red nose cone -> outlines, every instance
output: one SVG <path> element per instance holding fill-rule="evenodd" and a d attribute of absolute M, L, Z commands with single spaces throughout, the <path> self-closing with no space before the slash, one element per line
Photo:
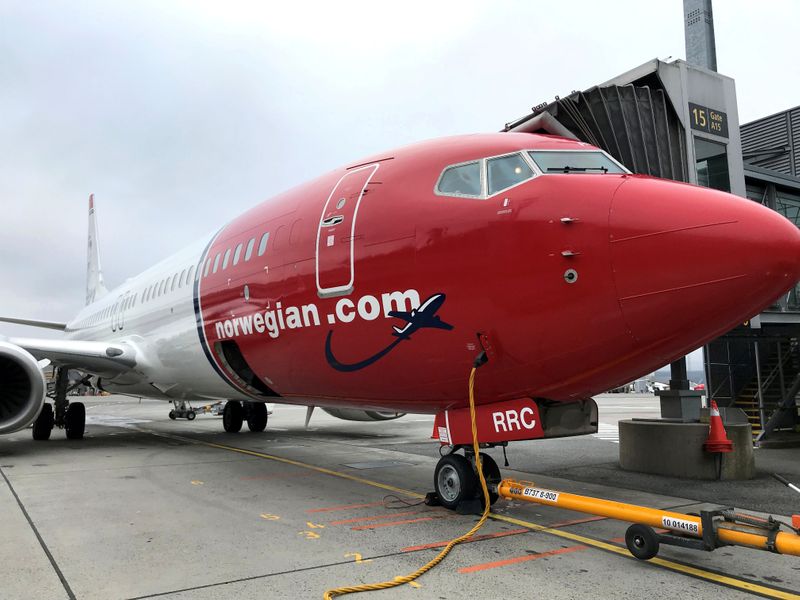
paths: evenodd
<path fill-rule="evenodd" d="M 660 345 L 667 359 L 698 346 L 745 321 L 772 303 L 800 279 L 800 230 L 782 216 L 754 202 L 718 191 L 656 179 L 633 176 L 618 189 L 613 200 L 609 223 L 612 264 L 620 307 L 631 333 L 642 343 Z"/>

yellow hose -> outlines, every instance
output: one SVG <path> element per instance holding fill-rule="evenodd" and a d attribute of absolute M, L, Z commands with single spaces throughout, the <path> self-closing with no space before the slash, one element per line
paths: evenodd
<path fill-rule="evenodd" d="M 487 520 L 490 510 L 489 492 L 483 473 L 479 450 L 474 399 L 474 381 L 477 368 L 473 367 L 469 379 L 469 400 L 473 447 L 475 457 L 477 473 L 481 484 L 485 505 L 482 516 L 472 529 L 461 536 L 450 541 L 436 557 L 413 573 L 403 576 L 397 576 L 393 580 L 377 583 L 335 588 L 328 590 L 324 593 L 324 600 L 331 600 L 336 596 L 359 592 L 387 589 L 405 584 L 415 580 L 440 563 L 455 546 L 473 536 L 483 525 Z"/>

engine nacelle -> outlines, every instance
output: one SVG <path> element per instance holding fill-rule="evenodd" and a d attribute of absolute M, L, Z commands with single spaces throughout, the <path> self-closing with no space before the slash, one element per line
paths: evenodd
<path fill-rule="evenodd" d="M 37 418 L 43 406 L 46 394 L 46 382 L 37 360 L 23 348 L 0 340 L 0 434 L 11 433 L 26 428 Z"/>
<path fill-rule="evenodd" d="M 344 408 L 322 408 L 325 412 L 340 419 L 352 421 L 380 421 L 396 419 L 405 415 L 406 413 L 367 410 Z"/>

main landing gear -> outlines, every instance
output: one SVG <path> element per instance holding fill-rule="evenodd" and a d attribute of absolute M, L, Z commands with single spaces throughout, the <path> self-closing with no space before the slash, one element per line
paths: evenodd
<path fill-rule="evenodd" d="M 245 420 L 251 432 L 264 432 L 268 421 L 268 411 L 265 403 L 259 402 L 246 402 L 242 403 L 234 400 L 228 400 L 225 405 L 223 415 L 223 426 L 225 431 L 231 433 L 236 433 L 240 431 Z"/>
<path fill-rule="evenodd" d="M 39 415 L 33 425 L 32 435 L 34 440 L 43 441 L 48 440 L 54 427 L 64 428 L 67 439 L 78 440 L 83 438 L 85 431 L 85 405 L 81 402 L 68 402 L 67 393 L 73 388 L 88 382 L 88 377 L 69 387 L 68 370 L 65 368 L 58 368 L 56 375 L 55 388 L 52 397 L 54 401 L 53 404 L 45 403 Z"/>
<path fill-rule="evenodd" d="M 477 473 L 475 455 L 471 448 L 464 448 L 465 455 L 457 454 L 459 448 L 455 447 L 440 459 L 435 469 L 434 481 L 435 493 L 439 504 L 449 509 L 458 510 L 468 507 L 466 511 L 480 510 L 483 506 L 482 491 Z M 501 475 L 499 467 L 492 457 L 482 452 L 480 456 L 483 474 L 490 491 L 489 495 L 490 505 L 494 504 L 499 497 L 496 491 L 491 491 L 501 482 Z"/>

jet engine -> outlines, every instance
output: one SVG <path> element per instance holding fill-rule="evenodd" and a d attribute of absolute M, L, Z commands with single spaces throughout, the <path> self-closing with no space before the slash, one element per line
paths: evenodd
<path fill-rule="evenodd" d="M 324 411 L 331 415 L 340 419 L 352 421 L 379 421 L 390 420 L 402 417 L 406 414 L 397 412 L 365 410 L 345 408 L 323 408 Z"/>
<path fill-rule="evenodd" d="M 23 348 L 0 340 L 0 434 L 11 433 L 26 428 L 37 418 L 44 403 L 46 392 L 46 384 L 43 373 L 37 360 Z"/>

